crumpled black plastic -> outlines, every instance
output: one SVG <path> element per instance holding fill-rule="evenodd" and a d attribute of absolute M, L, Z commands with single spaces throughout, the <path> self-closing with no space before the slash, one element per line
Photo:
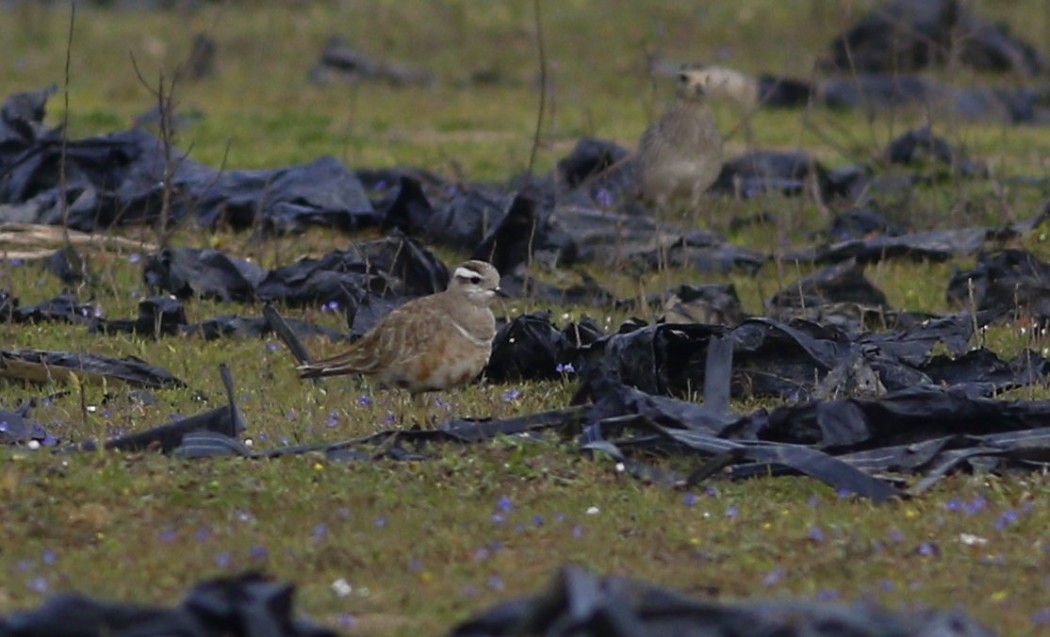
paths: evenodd
<path fill-rule="evenodd" d="M 855 239 L 861 240 L 874 235 L 883 235 L 896 236 L 904 233 L 904 225 L 889 219 L 882 212 L 869 208 L 852 208 L 843 212 L 835 214 L 827 227 L 821 233 L 824 237 L 832 242 L 836 242 Z"/>
<path fill-rule="evenodd" d="M 565 374 L 565 366 L 571 366 L 578 361 L 578 349 L 604 335 L 593 321 L 584 320 L 579 323 L 571 323 L 559 330 L 551 323 L 549 313 L 520 315 L 501 326 L 494 339 L 490 358 L 483 375 L 491 381 L 499 383 L 525 379 L 535 380 L 560 378 Z"/>
<path fill-rule="evenodd" d="M 629 474 L 648 482 L 687 489 L 716 474 L 731 478 L 765 475 L 804 474 L 834 487 L 878 502 L 909 494 L 883 477 L 889 472 L 918 473 L 922 478 L 915 488 L 921 491 L 951 470 L 990 470 L 1042 468 L 1050 464 L 1050 401 L 1004 401 L 985 398 L 975 385 L 959 384 L 947 388 L 929 383 L 913 383 L 876 399 L 852 397 L 808 401 L 738 416 L 728 411 L 730 368 L 734 367 L 731 336 L 720 326 L 684 326 L 707 329 L 712 344 L 699 364 L 707 370 L 702 404 L 625 386 L 619 377 L 622 370 L 606 359 L 586 364 L 572 407 L 505 419 L 451 419 L 431 429 L 393 429 L 343 441 L 256 451 L 226 433 L 199 431 L 187 433 L 173 453 L 187 458 L 225 456 L 261 459 L 320 452 L 332 461 L 392 460 L 424 460 L 438 453 L 429 446 L 444 443 L 478 443 L 504 434 L 527 438 L 550 436 L 575 437 L 580 450 L 591 455 L 614 458 Z M 929 333 L 898 338 L 901 360 L 928 347 Z M 541 338 L 552 331 L 541 317 L 530 317 L 515 332 Z M 693 463 L 688 474 L 650 464 L 653 454 Z M 951 324 L 931 327 L 933 333 L 952 332 Z"/>
<path fill-rule="evenodd" d="M 101 377 L 122 381 L 133 386 L 152 388 L 178 388 L 186 385 L 165 369 L 152 365 L 132 356 L 119 359 L 90 353 L 24 349 L 22 350 L 0 350 L 0 377 L 11 377 L 22 380 L 26 378 L 14 372 L 23 364 L 46 368 L 57 374 L 71 372 L 83 378 Z"/>
<path fill-rule="evenodd" d="M 887 296 L 864 276 L 864 267 L 853 260 L 849 260 L 826 268 L 789 284 L 782 290 L 769 299 L 767 307 L 776 310 L 799 310 L 818 307 L 830 303 L 853 303 L 876 307 L 884 307 L 888 305 Z"/>
<path fill-rule="evenodd" d="M 0 322 L 35 323 L 58 321 L 76 324 L 87 324 L 94 320 L 96 307 L 93 302 L 81 303 L 73 293 L 64 292 L 52 298 L 30 306 L 21 306 L 18 298 L 13 296 L 6 291 L 0 290 Z"/>
<path fill-rule="evenodd" d="M 356 174 L 333 157 L 321 157 L 307 164 L 266 170 L 234 170 L 217 173 L 207 181 L 199 179 L 178 184 L 183 193 L 182 204 L 186 210 L 195 212 L 198 225 L 211 228 L 226 224 L 237 229 L 252 229 L 279 234 L 298 233 L 313 225 L 348 231 L 378 225 L 380 219 Z"/>
<path fill-rule="evenodd" d="M 189 323 L 182 302 L 170 295 L 148 297 L 139 302 L 137 318 L 131 319 L 96 319 L 89 326 L 90 331 L 109 335 L 123 333 L 129 333 L 152 338 L 182 334 L 200 337 L 207 340 L 229 337 L 258 338 L 273 333 L 265 317 L 245 317 L 234 314 L 226 314 L 207 318 L 196 323 Z M 332 340 L 345 340 L 346 336 L 341 332 L 296 319 L 288 319 L 289 326 L 299 337 L 324 336 Z"/>
<path fill-rule="evenodd" d="M 26 401 L 15 410 L 0 409 L 0 445 L 9 445 L 42 439 L 46 436 L 46 432 L 41 424 L 28 418 L 29 411 L 33 405 L 33 401 Z"/>
<path fill-rule="evenodd" d="M 336 82 L 353 83 L 364 80 L 385 82 L 393 86 L 407 86 L 411 85 L 428 86 L 434 82 L 434 75 L 428 71 L 406 64 L 374 59 L 353 48 L 343 37 L 335 35 L 329 38 L 324 47 L 320 60 L 310 71 L 309 76 L 312 82 L 322 85 L 328 85 Z"/>
<path fill-rule="evenodd" d="M 824 376 L 854 355 L 857 348 L 865 348 L 867 359 L 888 391 L 905 389 L 919 383 L 972 383 L 969 391 L 985 395 L 1040 382 L 1048 368 L 1040 355 L 1028 352 L 1020 359 L 1006 363 L 991 353 L 979 359 L 959 357 L 967 351 L 975 320 L 966 314 L 928 320 L 905 329 L 850 334 L 837 328 L 801 320 L 783 322 L 761 317 L 749 318 L 736 327 L 696 324 L 664 324 L 644 327 L 600 338 L 582 351 L 575 367 L 600 365 L 624 383 L 656 395 L 685 395 L 704 386 L 707 350 L 711 337 L 729 337 L 733 343 L 732 387 L 735 398 L 770 396 L 800 400 L 811 396 Z M 929 354 L 940 343 L 957 357 L 950 363 Z"/>
<path fill-rule="evenodd" d="M 756 150 L 731 158 L 724 162 L 721 172 L 710 188 L 711 192 L 747 198 L 771 192 L 787 195 L 796 195 L 804 193 L 808 179 L 815 179 L 823 198 L 827 199 L 835 195 L 837 190 L 829 179 L 827 170 L 814 158 L 802 151 L 788 152 L 769 150 Z"/>
<path fill-rule="evenodd" d="M 210 248 L 165 248 L 145 261 L 143 272 L 144 283 L 152 290 L 168 292 L 179 298 L 201 297 L 229 301 L 249 301 L 254 299 L 256 290 L 268 273 L 263 267 Z"/>
<path fill-rule="evenodd" d="M 945 611 L 929 610 L 907 613 L 889 611 L 866 603 L 848 604 L 782 600 L 752 600 L 728 603 L 715 600 L 693 598 L 640 580 L 617 576 L 600 577 L 578 566 L 570 565 L 563 568 L 546 590 L 531 596 L 501 602 L 465 620 L 450 631 L 450 637 L 509 637 L 521 635 L 553 637 L 657 637 L 668 635 L 683 637 L 739 637 L 744 635 L 790 637 L 991 637 L 995 634 L 959 610 Z"/>
<path fill-rule="evenodd" d="M 0 204 L 21 204 L 0 209 L 6 214 L 0 220 L 68 226 L 85 232 L 130 224 L 157 225 L 161 220 L 166 165 L 171 164 L 170 224 L 190 217 L 206 227 L 227 224 L 239 229 L 254 228 L 261 231 L 296 232 L 315 224 L 342 229 L 355 229 L 375 225 L 380 221 L 357 175 L 332 157 L 323 157 L 305 165 L 266 170 L 217 170 L 192 160 L 175 148 L 167 154 L 160 140 L 145 130 L 136 129 L 63 142 L 59 131 L 42 126 L 46 99 L 54 92 L 53 88 L 11 96 L 0 111 Z M 60 190 L 60 157 L 66 154 L 65 205 Z"/>
<path fill-rule="evenodd" d="M 878 262 L 889 258 L 907 258 L 920 261 L 944 261 L 956 256 L 965 256 L 979 253 L 990 241 L 1002 241 L 1032 230 L 1042 224 L 1047 218 L 1047 214 L 1043 212 L 1027 220 L 998 227 L 968 227 L 914 232 L 893 236 L 881 235 L 859 239 L 853 239 L 805 248 L 784 254 L 781 258 L 787 261 L 824 264 L 835 263 L 851 259 L 864 263 Z"/>
<path fill-rule="evenodd" d="M 975 268 L 955 272 L 949 281 L 946 295 L 948 300 L 963 308 L 975 305 L 977 310 L 990 312 L 1002 320 L 1015 320 L 1029 316 L 1041 325 L 1050 322 L 1050 266 L 1027 250 L 1010 249 L 997 252 L 979 254 Z"/>
<path fill-rule="evenodd" d="M 593 178 L 613 165 L 627 158 L 630 153 L 627 149 L 609 140 L 584 137 L 578 140 L 568 155 L 558 160 L 557 165 L 557 172 L 566 188 L 571 189 L 578 187 L 587 180 Z"/>
<path fill-rule="evenodd" d="M 747 317 L 733 284 L 712 284 L 699 285 L 685 284 L 679 285 L 660 293 L 650 295 L 645 302 L 652 308 L 661 308 L 665 311 L 660 322 L 667 323 L 697 323 L 727 325 L 731 327 L 737 325 Z M 626 309 L 635 307 L 636 303 L 634 299 L 623 299 L 617 306 Z"/>
<path fill-rule="evenodd" d="M 1050 108 L 1047 103 L 1048 93 L 1045 88 L 988 86 L 963 87 L 951 85 L 929 77 L 897 72 L 881 73 L 852 73 L 847 77 L 834 77 L 822 82 L 814 90 L 816 97 L 832 108 L 862 109 L 874 113 L 905 107 L 928 108 L 948 118 L 959 118 L 970 121 L 997 122 L 1009 124 L 1028 124 L 1037 125 L 1050 123 Z"/>
<path fill-rule="evenodd" d="M 295 617 L 293 613 L 293 585 L 274 581 L 254 571 L 234 576 L 207 580 L 197 584 L 176 607 L 149 606 L 96 600 L 83 594 L 69 593 L 52 596 L 36 609 L 14 612 L 0 619 L 0 637 L 137 637 L 145 635 L 168 635 L 184 637 L 336 637 L 337 633 Z"/>
<path fill-rule="evenodd" d="M 944 138 L 934 134 L 929 125 L 907 131 L 891 141 L 886 151 L 887 158 L 891 163 L 909 165 L 925 160 L 949 165 L 955 175 L 972 178 L 984 178 L 988 176 L 988 170 L 986 166 L 970 159 L 963 153 L 954 147 Z"/>
<path fill-rule="evenodd" d="M 185 437 L 193 433 L 207 432 L 233 440 L 246 429 L 244 418 L 235 401 L 233 377 L 227 366 L 223 364 L 218 367 L 225 390 L 226 404 L 210 410 L 137 432 L 110 439 L 101 444 L 102 448 L 127 452 L 142 451 L 156 451 L 162 453 L 171 453 L 182 446 Z M 43 426 L 28 419 L 28 410 L 36 404 L 36 399 L 28 401 L 15 411 L 0 410 L 0 444 L 10 445 L 28 443 L 35 440 L 59 452 L 94 451 L 99 450 L 99 441 L 91 439 L 78 442 L 66 440 L 62 441 L 48 434 Z M 137 390 L 128 394 L 136 393 L 142 398 L 143 391 Z"/>
<path fill-rule="evenodd" d="M 333 251 L 319 258 L 307 258 L 269 271 L 257 265 L 212 249 L 168 248 L 149 258 L 144 265 L 144 281 L 151 289 L 168 292 L 182 298 L 198 296 L 229 301 L 277 301 L 293 306 L 335 303 L 356 307 L 366 295 L 416 297 L 443 290 L 449 278 L 447 267 L 428 250 L 411 239 L 395 233 L 383 239 L 352 244 L 348 249 Z"/>
<path fill-rule="evenodd" d="M 354 244 L 346 250 L 330 252 L 318 259 L 308 258 L 272 270 L 258 286 L 257 297 L 261 300 L 297 306 L 335 302 L 343 306 L 357 307 L 367 295 L 374 294 L 380 297 L 414 297 L 435 293 L 446 288 L 449 278 L 448 268 L 427 249 L 412 239 L 396 233 L 382 239 Z"/>
<path fill-rule="evenodd" d="M 1050 67 L 1050 61 L 1031 44 L 1010 35 L 1004 26 L 987 21 L 973 12 L 969 4 L 956 0 L 896 0 L 887 4 L 882 4 L 863 16 L 832 42 L 829 66 L 835 70 L 851 74 L 868 72 L 905 73 L 935 65 L 944 65 L 951 59 L 978 70 L 1039 76 Z M 959 38 L 958 33 L 966 33 L 966 38 Z"/>

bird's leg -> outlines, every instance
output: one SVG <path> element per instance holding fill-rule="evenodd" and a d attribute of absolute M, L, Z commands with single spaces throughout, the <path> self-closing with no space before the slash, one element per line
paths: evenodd
<path fill-rule="evenodd" d="M 416 421 L 422 429 L 433 428 L 434 424 L 430 417 L 430 406 L 431 402 L 428 398 L 427 394 L 422 393 L 412 394 L 413 411 Z"/>

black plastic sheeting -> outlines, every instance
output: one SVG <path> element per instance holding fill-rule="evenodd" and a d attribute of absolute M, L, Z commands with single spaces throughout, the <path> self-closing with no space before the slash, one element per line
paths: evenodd
<path fill-rule="evenodd" d="M 447 267 L 428 250 L 409 238 L 395 234 L 382 239 L 354 244 L 349 249 L 333 251 L 319 258 L 304 258 L 294 263 L 270 270 L 212 249 L 169 248 L 150 258 L 144 266 L 144 282 L 153 290 L 171 293 L 180 298 L 204 297 L 227 301 L 272 301 L 294 306 L 336 304 L 356 307 L 366 296 L 393 297 L 416 297 L 443 290 L 449 278 Z"/>
<path fill-rule="evenodd" d="M 977 70 L 1038 76 L 1050 69 L 1050 61 L 1031 44 L 1012 36 L 1005 26 L 988 21 L 974 13 L 970 5 L 959 0 L 895 0 L 877 7 L 859 19 L 832 43 L 830 67 L 843 73 L 872 72 L 898 73 L 945 65 L 951 60 Z"/>
<path fill-rule="evenodd" d="M 1028 220 L 997 227 L 975 227 L 953 228 L 899 234 L 894 236 L 884 235 L 840 241 L 824 245 L 819 245 L 786 253 L 781 258 L 787 261 L 824 264 L 841 262 L 852 259 L 864 263 L 877 262 L 893 258 L 905 258 L 916 261 L 945 261 L 954 257 L 978 254 L 992 243 L 1008 240 L 1040 226 L 1047 218 L 1047 212 L 1043 211 Z"/>
<path fill-rule="evenodd" d="M 66 190 L 60 193 L 61 133 L 41 125 L 45 105 L 52 89 L 12 95 L 0 109 L 0 221 L 67 225 L 91 232 L 128 224 L 156 226 L 161 223 L 165 165 L 171 165 L 169 222 L 279 233 L 300 232 L 315 225 L 349 231 L 376 226 L 488 260 L 506 276 L 532 259 L 567 265 L 577 262 L 656 269 L 669 265 L 688 265 L 700 272 L 758 272 L 769 256 L 734 246 L 718 235 L 654 221 L 635 200 L 634 167 L 625 149 L 605 140 L 583 139 L 551 174 L 497 186 L 451 184 L 423 171 L 403 169 L 353 171 L 329 157 L 304 165 L 265 170 L 217 170 L 194 161 L 174 149 L 167 153 L 157 138 L 140 129 L 67 141 Z M 728 160 L 711 192 L 747 198 L 770 192 L 795 195 L 817 192 L 823 201 L 842 200 L 863 205 L 878 196 L 940 178 L 984 178 L 988 171 L 925 127 L 904 133 L 885 149 L 886 160 L 915 169 L 887 181 L 865 164 L 828 170 L 806 153 L 758 150 Z M 935 259 L 977 252 L 990 239 L 1001 238 L 1000 228 L 972 229 L 861 239 L 789 256 L 798 260 L 834 261 L 852 257 L 865 261 L 902 256 Z M 156 284 L 179 295 L 197 294 L 235 300 L 249 298 L 280 299 L 287 291 L 256 295 L 263 271 L 253 266 L 230 262 L 218 252 L 204 250 L 189 264 L 175 252 L 153 255 L 161 267 L 176 270 L 166 283 L 162 271 Z M 52 269 L 70 283 L 85 277 L 86 267 L 58 254 Z M 359 297 L 366 281 L 339 281 Z M 349 300 L 323 285 L 328 300 Z M 310 303 L 318 294 L 312 292 L 292 304 Z M 192 289 L 197 275 L 203 275 L 199 290 Z"/>
<path fill-rule="evenodd" d="M 1038 326 L 1046 325 L 1050 320 L 1050 265 L 1026 250 L 1011 249 L 993 253 L 980 254 L 973 269 L 957 271 L 948 283 L 947 298 L 961 307 L 968 308 L 972 305 L 978 310 L 992 313 L 997 319 L 1008 320 L 1032 319 Z"/>
<path fill-rule="evenodd" d="M 82 594 L 70 593 L 49 597 L 41 607 L 31 610 L 17 611 L 0 618 L 0 637 L 137 637 L 147 635 L 169 635 L 183 637 L 336 637 L 338 633 L 321 627 L 294 615 L 294 586 L 272 580 L 258 573 L 245 573 L 236 576 L 206 580 L 196 585 L 179 604 L 173 607 L 137 605 L 111 601 L 101 601 Z"/>
<path fill-rule="evenodd" d="M 548 637 L 653 637 L 672 635 L 687 637 L 736 637 L 742 635 L 776 635 L 780 637 L 813 637 L 849 635 L 855 637 L 991 637 L 996 634 L 959 610 L 894 612 L 866 603 L 845 604 L 796 600 L 753 600 L 730 603 L 690 597 L 645 581 L 618 576 L 601 577 L 576 565 L 564 566 L 547 589 L 526 597 L 500 602 L 451 627 L 449 637 L 491 637 L 529 635 Z M 40 607 L 0 617 L 0 637 L 74 637 L 164 635 L 187 637 L 336 637 L 338 633 L 294 616 L 294 587 L 253 571 L 237 575 L 201 581 L 174 607 L 148 606 L 98 600 L 82 594 L 70 593 L 49 597 Z"/>
<path fill-rule="evenodd" d="M 0 377 L 35 382 L 46 382 L 53 377 L 66 377 L 72 374 L 84 379 L 101 378 L 124 382 L 132 386 L 151 388 L 173 388 L 186 386 L 183 382 L 164 369 L 132 356 L 118 358 L 83 352 L 51 351 L 32 349 L 8 350 L 0 349 Z"/>
<path fill-rule="evenodd" d="M 449 633 L 451 637 L 510 637 L 520 635 L 551 637 L 659 637 L 666 635 L 685 637 L 737 637 L 745 635 L 788 637 L 827 637 L 848 635 L 854 637 L 992 637 L 994 633 L 959 610 L 949 611 L 892 612 L 870 604 L 858 603 L 852 605 L 788 600 L 759 600 L 730 603 L 690 597 L 643 581 L 617 576 L 601 577 L 575 565 L 563 568 L 546 590 L 531 596 L 502 602 L 462 622 Z"/>
<path fill-rule="evenodd" d="M 167 152 L 159 139 L 141 129 L 66 141 L 63 148 L 61 131 L 41 125 L 46 101 L 54 92 L 54 87 L 10 97 L 0 109 L 0 204 L 17 204 L 0 208 L 4 221 L 59 225 L 89 231 L 130 224 L 158 225 L 161 221 L 166 167 L 170 166 L 171 199 L 168 213 L 170 223 L 190 219 L 210 229 L 224 224 L 237 229 L 284 232 L 300 231 L 311 224 L 348 230 L 377 225 L 379 219 L 357 175 L 333 158 L 324 157 L 305 165 L 269 170 L 243 170 L 219 171 L 192 160 L 175 148 Z M 66 160 L 64 194 L 60 167 L 63 152 Z"/>
<path fill-rule="evenodd" d="M 451 419 L 429 430 L 397 429 L 340 442 L 252 451 L 238 440 L 244 427 L 233 402 L 232 382 L 223 371 L 230 405 L 105 444 L 118 449 L 154 448 L 186 457 L 234 456 L 269 458 L 302 453 L 323 453 L 331 460 L 422 459 L 433 456 L 435 443 L 476 443 L 502 435 L 574 439 L 581 452 L 614 459 L 623 469 L 645 481 L 686 489 L 714 475 L 741 478 L 756 475 L 803 474 L 839 489 L 878 501 L 923 491 L 949 471 L 1050 467 L 1050 401 L 1009 401 L 990 398 L 1003 390 L 1046 381 L 1049 362 L 1031 351 L 1005 362 L 988 350 L 965 351 L 974 322 L 966 315 L 930 320 L 906 330 L 852 335 L 801 321 L 781 323 L 768 319 L 748 319 L 736 328 L 708 325 L 625 326 L 622 333 L 606 336 L 588 321 L 556 329 L 545 315 L 523 315 L 501 327 L 489 368 L 493 379 L 581 377 L 572 407 L 507 419 Z M 791 404 L 741 415 L 729 412 L 730 396 L 788 396 Z M 21 435 L 8 434 L 10 444 L 38 434 L 24 408 L 13 413 L 12 420 L 23 423 Z M 886 474 L 918 474 L 919 482 L 906 491 Z M 688 402 L 673 395 L 703 391 L 703 403 Z M 936 345 L 958 353 L 953 356 L 930 353 Z M 652 463 L 657 456 L 671 459 L 673 468 Z"/>

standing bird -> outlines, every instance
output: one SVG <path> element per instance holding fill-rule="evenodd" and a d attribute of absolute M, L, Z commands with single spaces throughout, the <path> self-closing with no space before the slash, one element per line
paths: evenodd
<path fill-rule="evenodd" d="M 711 114 L 705 104 L 705 84 L 707 77 L 703 69 L 685 66 L 679 71 L 676 100 L 664 114 L 647 128 L 641 137 L 636 155 L 639 195 L 642 201 L 660 211 L 666 210 L 669 203 L 684 199 L 690 204 L 690 214 L 698 210 L 701 194 L 718 178 L 722 165 L 722 138 Z"/>
<path fill-rule="evenodd" d="M 471 259 L 455 268 L 447 290 L 413 300 L 394 310 L 343 353 L 297 367 L 300 377 L 305 378 L 351 374 L 361 374 L 375 378 L 381 386 L 406 389 L 414 396 L 425 392 L 445 390 L 465 384 L 478 376 L 488 362 L 495 333 L 495 319 L 490 307 L 499 290 L 500 274 L 491 264 Z"/>

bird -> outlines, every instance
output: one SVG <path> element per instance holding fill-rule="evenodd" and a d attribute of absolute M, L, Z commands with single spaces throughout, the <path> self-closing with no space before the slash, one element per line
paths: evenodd
<path fill-rule="evenodd" d="M 701 195 L 717 178 L 722 168 L 723 146 L 722 137 L 712 116 L 706 105 L 706 84 L 710 78 L 703 68 L 685 65 L 677 73 L 677 94 L 674 103 L 642 133 L 635 156 L 638 173 L 638 194 L 641 201 L 659 211 L 666 211 L 669 204 L 686 198 L 692 213 L 698 209 Z"/>
<path fill-rule="evenodd" d="M 470 260 L 456 266 L 446 290 L 409 301 L 391 312 L 342 353 L 296 367 L 301 379 L 353 374 L 358 374 L 374 378 L 380 387 L 405 389 L 415 398 L 425 392 L 442 391 L 463 385 L 479 376 L 488 363 L 496 330 L 491 304 L 497 295 L 502 295 L 499 272 L 489 262 Z"/>

